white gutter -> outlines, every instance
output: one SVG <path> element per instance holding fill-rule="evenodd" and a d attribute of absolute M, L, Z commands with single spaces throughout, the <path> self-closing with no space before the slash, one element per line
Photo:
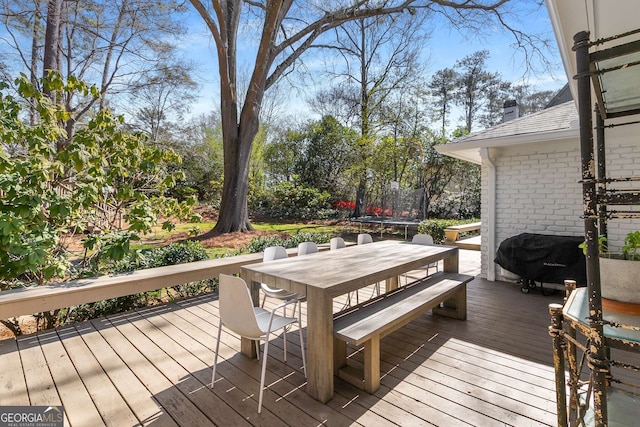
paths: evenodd
<path fill-rule="evenodd" d="M 482 147 L 480 153 L 483 164 L 487 165 L 488 176 L 487 185 L 487 198 L 486 203 L 487 213 L 486 217 L 481 218 L 484 230 L 481 231 L 481 235 L 486 236 L 487 273 L 487 280 L 492 281 L 496 281 L 496 268 L 493 260 L 493 256 L 496 252 L 496 233 L 495 229 L 496 217 L 496 168 L 490 156 L 488 147 Z"/>

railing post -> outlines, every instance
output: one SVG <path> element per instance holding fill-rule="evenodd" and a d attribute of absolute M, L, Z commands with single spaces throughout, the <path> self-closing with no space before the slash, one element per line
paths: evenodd
<path fill-rule="evenodd" d="M 607 380 L 609 371 L 603 332 L 599 260 L 598 235 L 597 221 L 598 217 L 598 203 L 596 181 L 596 162 L 593 141 L 592 109 L 591 100 L 591 84 L 589 44 L 589 32 L 578 32 L 574 37 L 574 45 L 573 49 L 576 53 L 578 100 L 578 110 L 580 122 L 580 135 L 583 199 L 583 212 L 586 244 L 587 250 L 586 254 L 588 299 L 590 317 L 589 322 L 590 337 L 587 353 L 589 366 L 592 370 L 592 378 L 594 409 L 594 421 L 595 427 L 605 427 L 608 419 L 606 393 Z"/>
<path fill-rule="evenodd" d="M 549 334 L 551 335 L 553 344 L 553 354 L 555 373 L 557 416 L 558 426 L 562 427 L 567 426 L 567 406 L 566 391 L 565 372 L 564 349 L 564 344 L 562 324 L 563 318 L 562 309 L 562 305 L 554 303 L 549 305 L 549 312 L 551 316 L 551 325 L 549 328 Z"/>

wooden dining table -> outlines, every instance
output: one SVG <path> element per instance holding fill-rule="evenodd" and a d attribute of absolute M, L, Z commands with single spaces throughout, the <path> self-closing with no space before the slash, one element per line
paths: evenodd
<path fill-rule="evenodd" d="M 386 240 L 369 244 L 352 246 L 346 248 L 262 263 L 241 266 L 241 277 L 248 283 L 255 306 L 259 305 L 260 282 L 270 286 L 289 290 L 306 297 L 307 313 L 307 393 L 319 401 L 325 403 L 333 397 L 334 385 L 333 298 L 378 282 L 387 281 L 387 292 L 398 286 L 398 276 L 437 261 L 444 260 L 444 271 L 458 273 L 458 248 L 452 246 L 415 244 L 407 242 Z M 249 339 L 242 338 L 241 351 L 249 357 L 256 357 L 255 347 Z"/>

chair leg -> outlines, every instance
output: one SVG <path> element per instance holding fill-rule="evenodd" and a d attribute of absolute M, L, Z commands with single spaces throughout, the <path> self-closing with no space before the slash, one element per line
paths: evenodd
<path fill-rule="evenodd" d="M 374 296 L 378 296 L 380 295 L 380 291 L 379 282 L 377 282 L 374 284 L 374 288 L 370 297 L 368 298 L 370 299 L 374 297 Z"/>
<path fill-rule="evenodd" d="M 214 361 L 212 369 L 211 389 L 213 389 L 215 381 L 215 376 L 216 372 L 217 362 L 219 350 L 219 345 L 221 337 L 222 324 L 222 320 L 220 320 L 218 328 L 218 332 L 217 336 L 215 352 Z"/>
<path fill-rule="evenodd" d="M 259 345 L 260 347 L 260 341 L 258 340 L 254 340 L 255 345 L 256 347 L 256 351 L 257 359 L 259 362 L 260 358 L 260 350 Z"/>
<path fill-rule="evenodd" d="M 304 342 L 302 330 L 301 315 L 301 307 L 300 307 L 298 315 L 298 325 L 300 340 L 301 349 L 303 364 L 303 369 L 305 377 L 306 379 L 307 377 L 306 363 Z M 301 301 L 297 303 L 301 305 Z"/>
<path fill-rule="evenodd" d="M 266 365 L 268 357 L 268 349 L 270 332 L 269 330 L 265 336 L 265 345 L 263 355 L 263 359 L 261 375 L 260 388 L 259 394 L 258 413 L 260 414 L 261 412 L 263 397 L 264 386 L 266 374 Z"/>
<path fill-rule="evenodd" d="M 283 329 L 283 341 L 284 339 L 283 346 L 284 352 L 283 356 L 283 360 L 286 364 L 287 358 L 287 331 L 288 327 L 286 325 Z"/>

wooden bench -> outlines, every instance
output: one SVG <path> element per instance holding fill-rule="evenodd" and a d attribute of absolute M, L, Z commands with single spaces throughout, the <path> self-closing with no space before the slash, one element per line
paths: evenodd
<path fill-rule="evenodd" d="M 474 222 L 476 223 L 462 224 L 460 225 L 447 227 L 444 231 L 446 240 L 450 242 L 454 242 L 458 240 L 459 234 L 463 232 L 480 231 L 481 227 L 481 222 Z"/>
<path fill-rule="evenodd" d="M 339 313 L 334 320 L 334 368 L 336 375 L 348 382 L 370 393 L 377 391 L 380 385 L 380 338 L 400 328 L 431 309 L 434 313 L 462 320 L 466 320 L 466 285 L 474 276 L 444 272 L 439 272 L 416 284 L 403 287 L 361 305 L 343 314 Z M 347 364 L 347 344 L 358 346 L 364 345 L 364 373 Z"/>

